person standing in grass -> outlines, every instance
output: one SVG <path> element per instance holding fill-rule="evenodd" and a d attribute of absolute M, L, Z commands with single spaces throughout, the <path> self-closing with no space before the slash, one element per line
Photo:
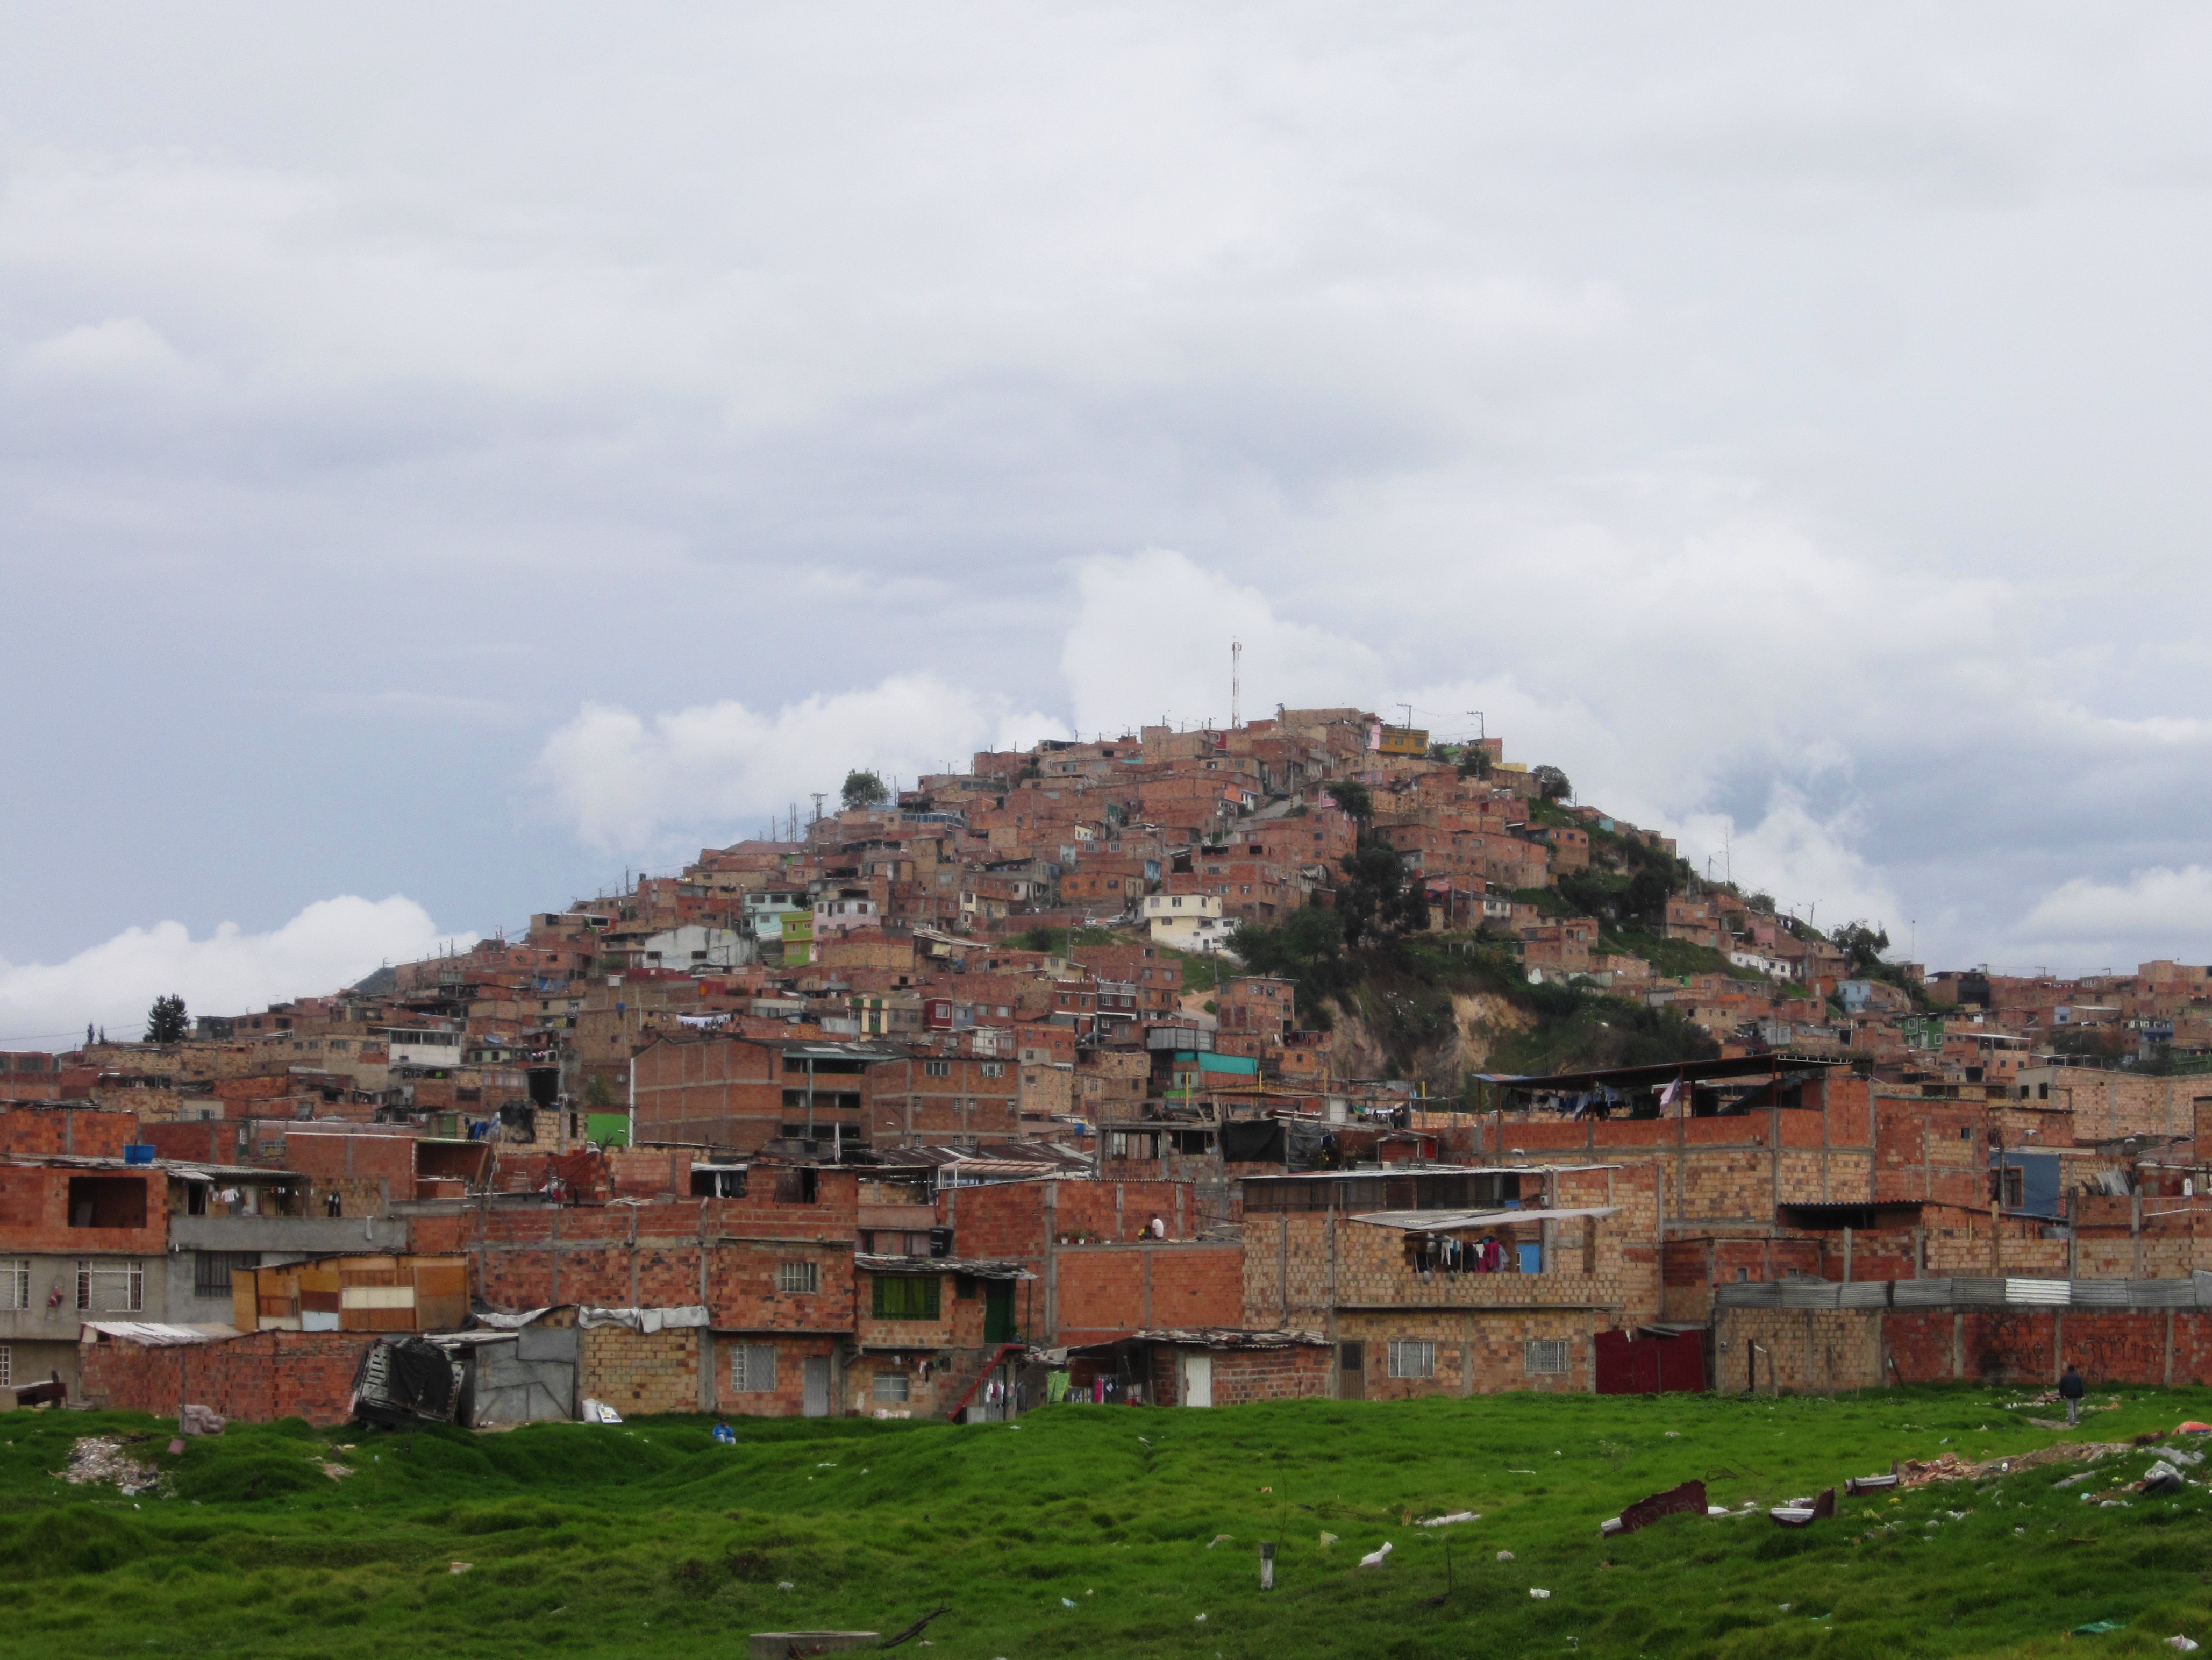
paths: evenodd
<path fill-rule="evenodd" d="M 2074 1364 L 2069 1362 L 2058 1384 L 2059 1391 L 2066 1404 L 2068 1426 L 2076 1426 L 2081 1402 L 2086 1393 L 2086 1383 Z"/>

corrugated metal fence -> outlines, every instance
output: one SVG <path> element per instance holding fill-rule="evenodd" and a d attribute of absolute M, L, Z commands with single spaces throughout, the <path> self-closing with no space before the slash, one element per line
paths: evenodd
<path fill-rule="evenodd" d="M 2212 1272 L 2197 1271 L 2188 1278 L 2141 1280 L 2062 1280 L 1968 1276 L 1838 1283 L 1809 1278 L 1723 1285 L 1714 1287 L 1716 1308 L 1834 1309 L 1997 1307 L 2090 1308 L 2114 1310 L 2212 1309 Z"/>

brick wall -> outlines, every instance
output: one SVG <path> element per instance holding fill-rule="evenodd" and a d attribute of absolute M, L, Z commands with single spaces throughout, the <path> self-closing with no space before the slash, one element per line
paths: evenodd
<path fill-rule="evenodd" d="M 139 1139 L 137 1116 L 130 1111 L 52 1108 L 49 1109 L 17 1109 L 0 1113 L 0 1152 L 9 1153 L 73 1153 L 120 1158 L 124 1146 Z"/>
<path fill-rule="evenodd" d="M 351 1380 L 373 1335 L 265 1332 L 207 1344 L 150 1347 L 112 1339 L 84 1343 L 80 1354 L 81 1385 L 85 1399 L 106 1407 L 173 1418 L 180 1398 L 209 1406 L 225 1417 L 258 1422 L 296 1416 L 321 1426 L 343 1423 L 348 1416 Z"/>
<path fill-rule="evenodd" d="M 1781 1389 L 1810 1390 L 1866 1388 L 1892 1383 L 1989 1382 L 2048 1385 L 2071 1360 L 2093 1384 L 2198 1385 L 2212 1383 L 2212 1314 L 2185 1310 L 2010 1309 L 1810 1310 L 1723 1309 L 1717 1315 L 1714 1329 L 1715 1387 L 1723 1393 L 1747 1387 L 1746 1341 L 1759 1343 L 1757 1387 L 1768 1388 L 1770 1369 Z"/>
<path fill-rule="evenodd" d="M 1040 1328 L 1052 1329 L 1042 1341 L 1054 1344 L 1099 1342 L 1146 1329 L 1237 1326 L 1243 1322 L 1243 1252 L 1236 1242 L 1171 1242 L 1055 1248 L 1046 1262 L 1041 1286 L 1045 1304 Z"/>
<path fill-rule="evenodd" d="M 1611 1323 L 1593 1311 L 1575 1310 L 1510 1311 L 1476 1310 L 1362 1310 L 1339 1313 L 1335 1335 L 1339 1343 L 1358 1340 L 1364 1344 L 1363 1397 L 1375 1402 L 1434 1395 L 1477 1395 L 1516 1390 L 1583 1394 L 1594 1390 L 1593 1346 L 1595 1329 Z M 1391 1340 L 1426 1340 L 1434 1345 L 1435 1376 L 1421 1378 L 1389 1377 L 1389 1344 Z M 1529 1371 L 1531 1342 L 1564 1341 L 1567 1370 L 1561 1375 Z"/>
<path fill-rule="evenodd" d="M 623 1414 L 697 1413 L 702 1406 L 700 1363 L 702 1334 L 696 1329 L 668 1329 L 655 1333 L 640 1333 L 621 1326 L 602 1326 L 580 1330 L 579 1395 L 601 1400 Z"/>

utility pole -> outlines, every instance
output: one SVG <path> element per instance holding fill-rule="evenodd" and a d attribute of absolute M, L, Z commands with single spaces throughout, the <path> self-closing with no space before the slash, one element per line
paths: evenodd
<path fill-rule="evenodd" d="M 1477 710 L 1465 711 L 1478 721 L 1478 743 L 1486 741 L 1486 733 L 1484 712 Z"/>
<path fill-rule="evenodd" d="M 814 806 L 814 814 L 811 823 L 818 824 L 821 820 L 823 814 L 823 804 L 826 797 L 827 792 L 815 792 L 811 794 Z"/>
<path fill-rule="evenodd" d="M 1232 695 L 1230 726 L 1233 729 L 1241 725 L 1241 642 L 1232 638 L 1231 648 L 1232 670 Z"/>

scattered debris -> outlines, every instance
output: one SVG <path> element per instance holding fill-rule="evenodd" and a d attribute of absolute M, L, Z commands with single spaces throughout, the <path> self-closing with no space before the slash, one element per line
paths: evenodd
<path fill-rule="evenodd" d="M 1393 1544 L 1386 1541 L 1378 1549 L 1362 1557 L 1358 1565 L 1362 1567 L 1378 1567 L 1383 1565 L 1394 1549 Z"/>
<path fill-rule="evenodd" d="M 1514 1553 L 1510 1550 L 1501 1549 L 1497 1554 L 1497 1560 L 1503 1562 L 1511 1561 L 1516 1560 Z"/>
<path fill-rule="evenodd" d="M 1608 1535 L 1635 1532 L 1668 1516 L 1678 1514 L 1702 1514 L 1708 1511 L 1706 1489 L 1703 1481 L 1691 1479 L 1663 1492 L 1649 1496 L 1625 1508 L 1621 1514 L 1601 1523 L 1601 1533 Z"/>
<path fill-rule="evenodd" d="M 1891 1489 L 1899 1486 L 1900 1477 L 1893 1471 L 1888 1475 L 1846 1479 L 1845 1494 L 1854 1496 L 1867 1493 Z"/>
<path fill-rule="evenodd" d="M 1206 1547 L 1209 1550 L 1224 1542 L 1233 1542 L 1233 1536 L 1226 1534 L 1218 1534 L 1211 1540 Z"/>
<path fill-rule="evenodd" d="M 1439 1527 L 1462 1523 L 1480 1520 L 1480 1517 L 1479 1513 L 1468 1511 L 1461 1511 L 1419 1521 L 1415 1524 L 1423 1527 Z"/>
<path fill-rule="evenodd" d="M 2103 1619 L 2075 1627 L 2069 1635 L 2106 1634 L 2125 1629 L 2124 1622 L 2111 1619 Z"/>
<path fill-rule="evenodd" d="M 1552 1593 L 1548 1589 L 1531 1588 L 1528 1594 L 1532 1599 L 1545 1600 L 1551 1598 Z"/>
<path fill-rule="evenodd" d="M 2201 1645 L 2197 1641 L 2181 1634 L 2177 1634 L 2165 1640 L 2165 1645 L 2179 1652 L 2196 1651 Z"/>
<path fill-rule="evenodd" d="M 1318 1541 L 1320 1547 L 1326 1548 L 1339 1541 L 1339 1536 L 1330 1532 L 1323 1531 L 1319 1534 Z"/>
<path fill-rule="evenodd" d="M 2208 1424 L 2197 1420 L 2188 1420 L 2179 1426 L 2176 1433 L 2203 1435 L 2212 1435 L 2212 1424 Z"/>
<path fill-rule="evenodd" d="M 458 1575 L 470 1572 L 473 1564 L 465 1561 L 454 1560 L 450 1563 L 448 1571 L 450 1574 Z"/>
<path fill-rule="evenodd" d="M 1835 1511 L 1835 1490 L 1830 1487 L 1814 1499 L 1792 1500 L 1787 1505 L 1771 1509 L 1768 1512 L 1771 1519 L 1780 1525 L 1790 1527 L 1806 1527 L 1819 1520 L 1832 1517 Z"/>
<path fill-rule="evenodd" d="M 75 1441 L 66 1469 L 55 1474 L 68 1484 L 78 1486 L 112 1483 L 125 1498 L 151 1491 L 166 1491 L 167 1478 L 157 1468 L 132 1458 L 122 1450 L 126 1443 L 123 1437 L 85 1437 Z"/>
<path fill-rule="evenodd" d="M 2152 1495 L 2179 1493 L 2188 1485 L 2185 1479 L 2172 1463 L 2162 1458 L 2153 1463 L 2142 1479 L 2133 1485 L 2136 1491 Z"/>
<path fill-rule="evenodd" d="M 933 1620 L 949 1610 L 949 1605 L 941 1605 L 900 1632 L 881 1641 L 879 1647 L 885 1648 L 896 1646 L 917 1637 Z M 929 1639 L 923 1639 L 920 1646 L 933 1646 Z"/>
<path fill-rule="evenodd" d="M 1938 1481 L 1978 1479 L 2050 1464 L 2094 1461 L 2114 1454 L 2130 1452 L 2132 1447 L 2124 1443 L 2057 1443 L 2027 1453 L 1978 1462 L 1961 1462 L 1954 1454 L 1945 1454 L 1932 1461 L 1905 1460 L 1898 1464 L 1899 1486 L 1911 1489 Z"/>

